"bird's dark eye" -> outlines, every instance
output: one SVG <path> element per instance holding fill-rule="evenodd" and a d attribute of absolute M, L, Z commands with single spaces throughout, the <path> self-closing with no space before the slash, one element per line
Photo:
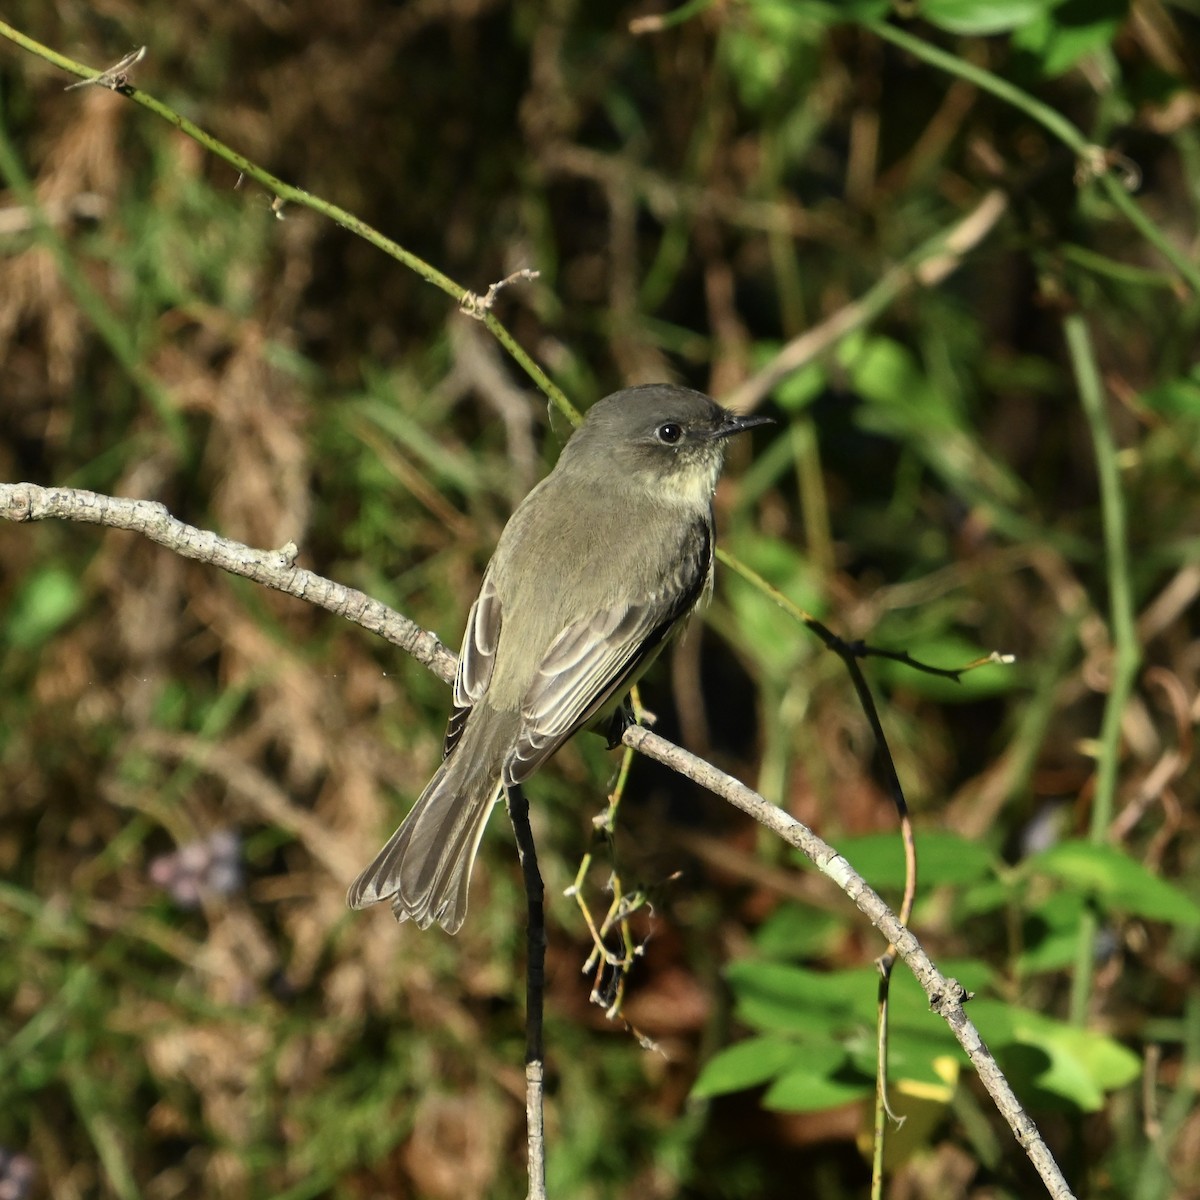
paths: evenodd
<path fill-rule="evenodd" d="M 656 436 L 660 442 L 667 445 L 674 445 L 679 442 L 683 435 L 683 430 L 680 424 L 673 422 L 665 422 L 656 429 Z"/>

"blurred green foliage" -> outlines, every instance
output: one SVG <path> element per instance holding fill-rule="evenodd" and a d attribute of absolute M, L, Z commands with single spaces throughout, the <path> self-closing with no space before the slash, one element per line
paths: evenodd
<path fill-rule="evenodd" d="M 1200 905 L 1194 731 L 1200 708 L 1200 306 L 1196 298 L 1200 17 L 1193 4 L 1078 0 L 762 0 L 684 4 L 639 36 L 627 24 L 655 7 L 526 2 L 111 6 L 93 11 L 14 0 L 4 20 L 96 67 L 147 44 L 133 80 L 279 176 L 344 206 L 475 291 L 526 265 L 542 278 L 501 292 L 497 315 L 581 407 L 621 384 L 665 378 L 732 395 L 805 331 L 843 325 L 764 395 L 780 426 L 736 451 L 716 501 L 724 546 L 839 632 L 951 668 L 998 649 L 1019 659 L 946 681 L 879 658 L 866 664 L 917 826 L 922 880 L 913 926 L 939 965 L 976 992 L 970 1011 L 1080 1196 L 1160 1200 L 1197 1193 Z M 48 525 L 0 527 L 0 1147 L 32 1156 L 44 1195 L 133 1197 L 524 1196 L 522 899 L 507 829 L 492 821 L 466 928 L 454 941 L 344 910 L 343 890 L 435 766 L 448 696 L 444 685 L 354 627 L 111 530 Z M 158 499 L 184 520 L 261 547 L 297 542 L 304 564 L 394 605 L 453 644 L 505 515 L 552 461 L 567 431 L 473 320 L 351 233 L 272 199 L 151 115 L 0 43 L 0 477 Z M 650 764 L 636 762 L 614 844 L 600 840 L 582 900 L 603 912 L 610 866 L 651 894 L 625 1016 L 655 1051 L 588 1002 L 588 934 L 565 897 L 613 780 L 614 759 L 585 738 L 531 789 L 550 916 L 547 1133 L 552 1196 L 710 1199 L 864 1196 L 879 942 L 837 891 L 748 824 Z M 870 733 L 839 664 L 767 597 L 725 572 L 706 617 L 645 686 L 663 731 L 750 781 L 835 843 L 885 896 L 900 889 L 895 817 L 873 771 Z M 894 977 L 891 1058 L 895 1107 L 909 1116 L 889 1151 L 890 1196 L 1025 1198 L 1039 1186 L 951 1038 L 902 969 Z M 220 887 L 197 846 L 234 828 L 246 886 Z M 1102 384 L 1101 432 L 1082 401 L 1089 367 Z M 1083 318 L 1091 362 L 1068 350 L 1065 324 Z M 1061 139 L 1064 120 L 1098 151 L 1084 161 Z M 1120 672 L 1133 664 L 1129 699 L 1106 714 Z M 207 889 L 185 904 L 181 854 Z M 1100 490 L 1117 478 L 1125 534 Z M 1116 200 L 1104 170 L 1139 186 Z M 1128 596 L 1133 641 L 1113 607 Z"/>

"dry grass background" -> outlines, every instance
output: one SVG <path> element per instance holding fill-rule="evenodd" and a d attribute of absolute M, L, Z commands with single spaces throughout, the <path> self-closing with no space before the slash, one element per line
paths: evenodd
<path fill-rule="evenodd" d="M 921 821 L 984 841 L 1013 859 L 1036 819 L 1086 829 L 1112 651 L 1092 449 L 1062 345 L 1062 313 L 1088 314 L 1123 456 L 1144 670 L 1123 723 L 1116 841 L 1195 896 L 1198 545 L 1196 302 L 1127 226 L 1072 182 L 1074 162 L 1026 117 L 851 27 L 755 40 L 754 5 L 721 5 L 659 37 L 630 38 L 623 6 L 485 1 L 48 6 L 16 0 L 6 20 L 97 67 L 146 42 L 136 81 L 278 175 L 338 202 L 474 289 L 525 265 L 544 277 L 503 294 L 500 317 L 581 405 L 625 383 L 668 377 L 723 394 L 785 339 L 830 316 L 997 182 L 1011 195 L 1011 214 L 946 285 L 901 296 L 877 325 L 918 367 L 874 396 L 850 364 L 832 358 L 811 405 L 780 390 L 778 437 L 739 449 L 717 500 L 726 543 L 846 633 L 945 656 L 1002 647 L 1023 659 L 1016 685 L 983 685 L 958 699 L 881 668 L 892 747 Z M 344 910 L 344 889 L 438 761 L 445 688 L 359 630 L 118 532 L 50 525 L 0 528 L 0 940 L 0 1143 L 37 1163 L 37 1193 L 57 1197 L 522 1196 L 522 900 L 503 819 L 490 829 L 466 927 L 454 941 Z M 304 564 L 393 604 L 452 644 L 505 514 L 550 462 L 565 431 L 475 325 L 377 251 L 304 211 L 276 220 L 260 191 L 144 112 L 97 88 L 63 94 L 60 73 L 0 42 L 0 476 L 163 500 L 177 517 L 260 547 L 299 543 Z M 866 962 L 880 949 L 830 894 L 718 805 L 638 763 L 618 855 L 658 901 L 627 1013 L 664 1051 L 649 1054 L 587 1001 L 585 928 L 562 892 L 572 878 L 614 767 L 598 744 L 567 750 L 533 793 L 551 912 L 548 1136 L 554 1196 L 715 1197 L 864 1194 L 858 1110 L 764 1114 L 753 1094 L 688 1104 L 697 1066 L 737 1031 L 719 975 L 787 896 L 836 913 L 820 959 L 831 968 Z M 709 619 L 649 686 L 665 730 L 751 781 L 830 837 L 893 827 L 870 767 L 868 733 L 835 663 L 727 580 Z M 1099 967 L 1089 1017 L 1153 1060 L 1163 1111 L 1146 1112 L 1133 1085 L 1095 1114 L 1040 1112 L 1082 1195 L 1124 1196 L 1158 1112 L 1171 1179 L 1143 1196 L 1198 1196 L 1196 937 L 1133 920 L 1105 927 L 1115 950 Z M 1141 201 L 1167 235 L 1195 255 L 1195 13 L 1137 0 L 1108 59 L 1044 80 L 1001 39 L 941 40 L 1024 85 L 1136 159 L 1146 176 Z M 1034 1195 L 1018 1156 L 964 1100 L 888 1191 L 901 1198 Z M 921 919 L 935 953 L 991 957 L 1015 1000 L 1061 1014 L 1070 973 L 1021 974 L 1013 927 L 963 919 L 936 897 Z M 156 859 L 235 829 L 245 884 L 182 908 L 151 872 Z M 603 906 L 603 861 L 588 894 Z M 1176 406 L 1144 399 L 1171 384 Z"/>

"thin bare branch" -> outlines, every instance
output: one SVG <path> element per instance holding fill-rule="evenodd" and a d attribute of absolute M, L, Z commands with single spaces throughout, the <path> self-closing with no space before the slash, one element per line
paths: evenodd
<path fill-rule="evenodd" d="M 659 762 L 729 802 L 806 855 L 823 874 L 837 884 L 887 940 L 911 970 L 929 998 L 932 1010 L 947 1022 L 1015 1136 L 1037 1170 L 1053 1200 L 1071 1200 L 1073 1194 L 1032 1119 L 1025 1112 L 963 1006 L 970 997 L 958 982 L 941 975 L 914 935 L 832 846 L 751 788 L 649 730 L 635 725 L 625 730 L 622 743 Z M 276 551 L 259 551 L 175 520 L 161 504 L 149 501 L 124 500 L 85 491 L 24 484 L 0 484 L 0 517 L 16 522 L 58 518 L 135 531 L 186 557 L 198 559 L 315 604 L 385 637 L 447 682 L 454 678 L 455 658 L 432 633 L 366 595 L 294 566 L 298 551 L 292 543 Z"/>
<path fill-rule="evenodd" d="M 1053 1200 L 1068 1200 L 1073 1194 L 1032 1119 L 1025 1112 L 975 1026 L 966 1015 L 964 1005 L 970 997 L 959 983 L 941 974 L 908 928 L 851 866 L 843 856 L 796 819 L 732 777 L 647 729 L 635 726 L 626 730 L 622 742 L 695 782 L 747 814 L 809 858 L 820 872 L 837 884 L 894 947 L 929 997 L 931 1009 L 947 1022 L 1015 1136 L 1037 1170 Z"/>
<path fill-rule="evenodd" d="M 387 639 L 446 682 L 453 680 L 457 657 L 431 633 L 365 594 L 294 565 L 300 551 L 292 542 L 276 550 L 255 549 L 175 520 L 160 502 L 110 497 L 81 489 L 49 488 L 27 483 L 0 484 L 0 518 L 18 522 L 56 518 L 136 532 L 186 558 L 198 560 L 312 603 Z"/>

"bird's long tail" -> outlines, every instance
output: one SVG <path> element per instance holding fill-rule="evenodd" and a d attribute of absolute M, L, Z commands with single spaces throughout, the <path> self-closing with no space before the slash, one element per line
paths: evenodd
<path fill-rule="evenodd" d="M 443 762 L 404 820 L 371 865 L 354 881 L 347 894 L 348 905 L 356 910 L 390 898 L 394 914 L 399 921 L 411 919 L 422 929 L 437 921 L 450 934 L 456 933 L 466 917 L 471 872 L 486 822 L 500 791 L 504 738 L 486 737 L 490 745 L 478 745 L 469 724 L 461 742 Z"/>

